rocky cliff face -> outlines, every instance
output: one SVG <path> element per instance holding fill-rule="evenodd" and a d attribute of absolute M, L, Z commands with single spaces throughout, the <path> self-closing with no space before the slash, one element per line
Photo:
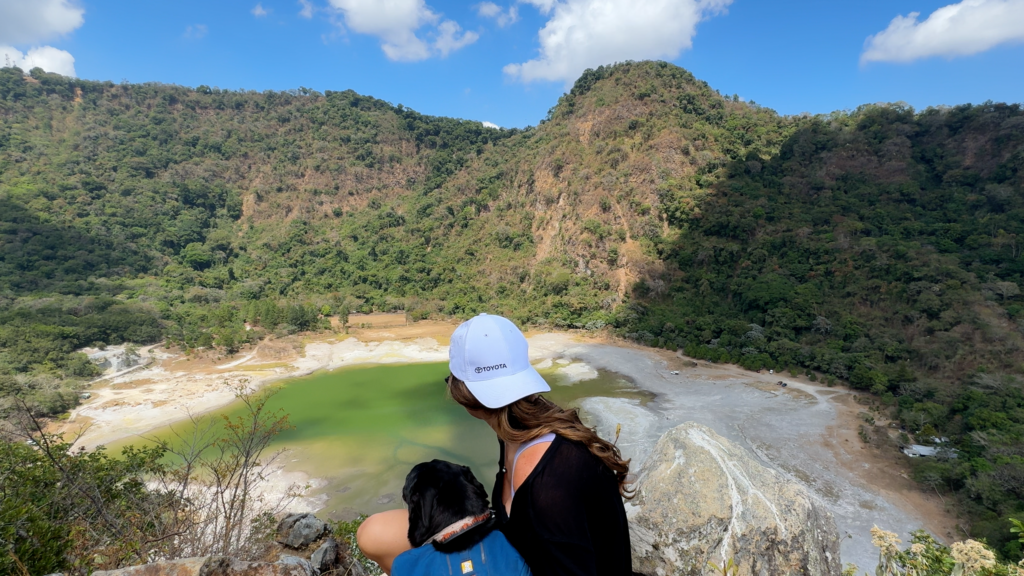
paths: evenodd
<path fill-rule="evenodd" d="M 711 562 L 721 566 L 731 558 L 737 564 L 740 576 L 811 575 L 839 575 L 841 571 L 838 533 L 831 513 L 802 487 L 758 463 L 749 453 L 713 432 L 710 428 L 693 423 L 686 423 L 664 433 L 640 470 L 636 497 L 628 506 L 635 571 L 654 576 L 708 574 Z"/>

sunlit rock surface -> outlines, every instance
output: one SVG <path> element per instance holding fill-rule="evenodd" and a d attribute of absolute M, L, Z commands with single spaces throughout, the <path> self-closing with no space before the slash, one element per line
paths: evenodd
<path fill-rule="evenodd" d="M 232 558 L 212 556 L 153 563 L 116 570 L 94 572 L 93 576 L 311 576 L 310 568 L 294 564 L 282 563 L 244 562 Z"/>
<path fill-rule="evenodd" d="M 634 570 L 650 575 L 699 575 L 708 572 L 709 561 L 721 566 L 731 558 L 739 568 L 738 574 L 764 576 L 784 574 L 840 575 L 839 536 L 832 514 L 805 489 L 755 461 L 748 452 L 718 435 L 708 427 L 690 422 L 667 431 L 657 443 L 641 469 L 637 484 L 637 497 L 628 504 L 633 552 Z"/>

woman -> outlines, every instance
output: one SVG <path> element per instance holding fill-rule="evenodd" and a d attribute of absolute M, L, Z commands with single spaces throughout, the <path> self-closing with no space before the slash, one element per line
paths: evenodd
<path fill-rule="evenodd" d="M 629 462 L 622 459 L 616 447 L 582 424 L 575 410 L 564 410 L 538 394 L 551 390 L 529 362 L 527 341 L 515 325 L 503 317 L 482 314 L 460 325 L 452 336 L 450 351 L 450 375 L 446 380 L 451 397 L 475 417 L 487 423 L 497 434 L 500 448 L 499 465 L 492 500 L 503 523 L 502 531 L 524 558 L 535 576 L 619 576 L 631 574 L 631 556 L 628 530 L 622 497 L 630 497 L 625 486 Z M 360 528 L 357 537 L 361 551 L 388 572 L 395 557 L 411 547 L 408 538 L 408 511 L 396 510 L 370 516 Z"/>

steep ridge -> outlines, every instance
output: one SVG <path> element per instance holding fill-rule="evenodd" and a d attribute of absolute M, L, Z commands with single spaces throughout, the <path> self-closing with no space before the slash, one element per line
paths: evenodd
<path fill-rule="evenodd" d="M 922 439 L 947 435 L 965 457 L 919 464 L 917 477 L 935 489 L 959 493 L 967 528 L 1012 553 L 1004 518 L 1024 511 L 1024 393 L 1019 375 L 1024 371 L 1024 255 L 1024 115 L 1018 105 L 987 104 L 915 112 L 904 105 L 880 105 L 819 117 L 780 117 L 769 109 L 723 96 L 684 70 L 663 62 L 623 63 L 586 72 L 536 128 L 494 131 L 474 122 L 427 116 L 352 92 L 245 92 L 92 82 L 5 67 L 0 76 L 0 390 L 32 390 L 41 413 L 58 413 L 76 400 L 69 383 L 90 376 L 90 366 L 72 351 L 87 344 L 170 339 L 187 347 L 235 348 L 264 334 L 321 327 L 318 316 L 351 310 L 404 310 L 414 317 L 501 312 L 523 323 L 594 329 L 606 325 L 634 340 L 752 368 L 803 369 L 877 394 L 880 411 Z"/>
<path fill-rule="evenodd" d="M 549 118 L 534 131 L 502 143 L 484 157 L 484 165 L 504 163 L 507 204 L 502 211 L 524 211 L 533 219 L 527 232 L 535 245 L 528 282 L 519 287 L 524 293 L 541 293 L 571 289 L 594 293 L 602 305 L 586 307 L 610 312 L 640 279 L 659 279 L 673 273 L 659 260 L 655 243 L 670 233 L 662 200 L 673 188 L 695 202 L 700 193 L 698 185 L 713 182 L 713 175 L 732 155 L 748 148 L 767 154 L 778 147 L 784 133 L 784 123 L 771 111 L 727 100 L 682 69 L 662 63 L 640 63 L 588 71 L 549 113 Z M 470 179 L 482 173 L 480 165 L 469 168 L 465 179 L 452 181 L 467 197 L 473 193 Z M 588 318 L 582 308 L 572 310 L 585 318 L 547 316 L 548 320 L 585 324 L 587 319 L 609 320 L 594 314 Z"/>
<path fill-rule="evenodd" d="M 674 184 L 709 177 L 748 140 L 752 148 L 769 152 L 782 140 L 775 113 L 728 101 L 681 69 L 663 64 L 641 64 L 589 73 L 538 128 L 525 131 L 485 129 L 479 123 L 427 117 L 352 93 L 238 93 L 155 85 L 123 86 L 69 80 L 40 73 L 26 81 L 6 73 L 4 163 L 5 201 L 55 225 L 96 232 L 115 246 L 94 259 L 107 268 L 62 274 L 43 269 L 26 279 L 13 271 L 37 268 L 41 259 L 31 253 L 6 254 L 4 279 L 16 294 L 45 288 L 66 275 L 76 281 L 158 270 L 181 285 L 222 289 L 245 285 L 245 297 L 342 291 L 377 308 L 395 307 L 387 298 L 434 299 L 435 312 L 470 313 L 481 309 L 481 290 L 457 280 L 464 275 L 486 283 L 487 308 L 497 306 L 527 322 L 536 318 L 565 323 L 608 318 L 614 304 L 628 293 L 633 281 L 663 272 L 651 243 L 668 231 L 658 196 Z M 559 314 L 569 292 L 584 300 Z M 69 101 L 70 85 L 80 90 L 82 102 Z M 538 308 L 535 292 L 555 297 Z"/>

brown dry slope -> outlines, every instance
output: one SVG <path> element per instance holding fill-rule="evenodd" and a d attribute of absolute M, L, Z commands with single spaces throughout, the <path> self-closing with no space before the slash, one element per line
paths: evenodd
<path fill-rule="evenodd" d="M 694 207 L 709 191 L 719 169 L 740 152 L 770 155 L 784 138 L 789 122 L 769 110 L 725 98 L 684 70 L 664 63 L 640 62 L 588 72 L 551 112 L 548 120 L 531 131 L 513 136 L 486 150 L 442 187 L 439 198 L 455 215 L 468 207 L 478 212 L 465 229 L 453 228 L 442 244 L 431 247 L 446 255 L 449 262 L 464 263 L 477 272 L 475 280 L 493 288 L 500 295 L 519 291 L 549 299 L 552 293 L 564 296 L 574 285 L 591 288 L 586 306 L 597 305 L 609 312 L 643 279 L 655 295 L 682 273 L 660 258 L 659 245 L 674 235 L 667 221 L 678 206 Z M 492 238 L 517 238 L 525 236 L 528 244 L 512 253 L 480 248 L 494 243 Z M 441 228 L 447 230 L 446 215 L 435 212 Z M 568 307 L 582 310 L 583 303 L 571 298 Z M 472 257 L 480 251 L 484 265 Z M 411 203 L 402 209 L 407 216 L 412 210 Z"/>

